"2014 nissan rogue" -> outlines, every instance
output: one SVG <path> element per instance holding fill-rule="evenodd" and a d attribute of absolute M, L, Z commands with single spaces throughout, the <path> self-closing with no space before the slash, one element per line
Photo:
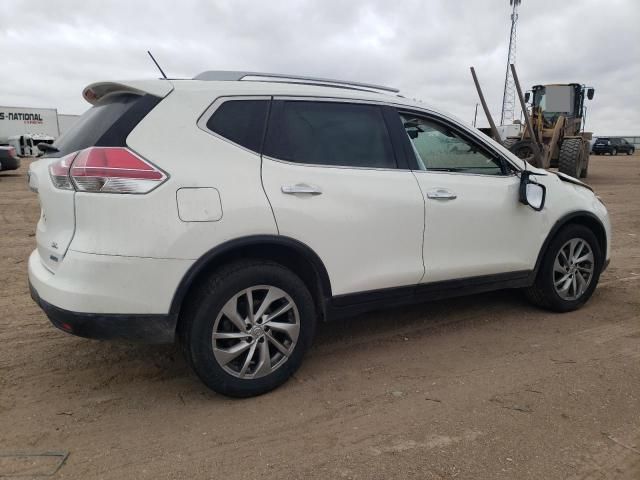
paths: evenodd
<path fill-rule="evenodd" d="M 577 309 L 590 298 L 610 255 L 610 222 L 605 206 L 587 185 L 571 177 L 531 167 L 492 140 L 448 114 L 397 95 L 397 90 L 381 86 L 315 78 L 211 70 L 188 80 L 161 80 L 93 83 L 84 90 L 83 96 L 92 106 L 72 128 L 47 149 L 46 157 L 30 165 L 29 185 L 39 196 L 42 212 L 37 227 L 37 247 L 27 262 L 32 296 L 57 328 L 83 337 L 168 342 L 178 339 L 192 368 L 207 386 L 223 394 L 242 397 L 265 393 L 286 381 L 299 366 L 313 339 L 316 322 L 384 307 L 505 288 L 521 288 L 536 305 L 560 312 Z"/>

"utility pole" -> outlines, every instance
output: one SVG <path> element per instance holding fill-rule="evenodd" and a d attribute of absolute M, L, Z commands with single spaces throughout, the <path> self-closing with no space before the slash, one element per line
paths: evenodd
<path fill-rule="evenodd" d="M 513 123 L 515 112 L 515 86 L 511 72 L 510 65 L 516 63 L 516 29 L 518 17 L 517 8 L 521 3 L 521 0 L 509 0 L 512 7 L 510 36 L 505 78 L 501 117 L 500 125 L 504 125 L 508 123 Z"/>

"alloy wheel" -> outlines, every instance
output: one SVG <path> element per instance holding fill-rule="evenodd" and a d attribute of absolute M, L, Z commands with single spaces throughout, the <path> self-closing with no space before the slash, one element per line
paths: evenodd
<path fill-rule="evenodd" d="M 559 251 L 555 259 L 553 269 L 553 282 L 556 293 L 564 300 L 571 301 L 579 299 L 585 292 L 588 288 L 592 280 L 595 266 L 594 255 L 590 245 L 583 239 L 577 237 L 566 242 Z"/>
<path fill-rule="evenodd" d="M 268 375 L 283 365 L 291 355 L 297 343 L 300 330 L 300 316 L 294 301 L 285 291 L 274 286 L 258 285 L 240 291 L 227 301 L 218 315 L 213 327 L 212 338 L 213 353 L 220 366 L 228 373 L 238 378 L 253 379 Z"/>

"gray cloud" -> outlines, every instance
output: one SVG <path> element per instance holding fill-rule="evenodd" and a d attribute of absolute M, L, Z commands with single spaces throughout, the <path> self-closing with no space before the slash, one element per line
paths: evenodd
<path fill-rule="evenodd" d="M 477 98 L 467 67 L 475 65 L 493 113 L 499 117 L 506 58 L 510 10 L 507 0 L 468 1 L 340 1 L 334 0 L 273 2 L 184 0 L 180 2 L 158 1 L 7 0 L 0 4 L 0 39 L 4 64 L 0 72 L 0 105 L 55 107 L 63 113 L 79 113 L 88 108 L 79 95 L 84 86 L 98 80 L 157 77 L 158 73 L 144 53 L 150 48 L 170 76 L 189 77 L 207 69 L 236 69 L 308 74 L 387 84 L 400 87 L 406 96 L 423 99 L 471 122 Z M 521 6 L 518 30 L 518 72 L 525 86 L 542 83 L 579 81 L 596 87 L 596 98 L 588 104 L 588 129 L 604 134 L 640 134 L 637 85 L 640 74 L 640 3 L 633 0 L 562 2 L 555 0 L 525 0 Z"/>

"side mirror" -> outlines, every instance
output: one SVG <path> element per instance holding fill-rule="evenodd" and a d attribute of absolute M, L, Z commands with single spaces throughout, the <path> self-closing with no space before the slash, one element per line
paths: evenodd
<path fill-rule="evenodd" d="M 538 211 L 542 210 L 544 206 L 546 195 L 546 187 L 531 180 L 531 171 L 523 171 L 521 174 L 521 179 L 519 192 L 520 202 L 526 205 L 528 205 L 535 210 Z"/>
<path fill-rule="evenodd" d="M 525 99 L 525 103 L 529 103 L 530 97 L 530 92 L 526 91 L 528 92 L 525 92 L 524 99 Z"/>
<path fill-rule="evenodd" d="M 590 100 L 592 100 L 594 96 L 595 91 L 594 88 L 591 87 L 587 89 L 587 98 Z"/>

